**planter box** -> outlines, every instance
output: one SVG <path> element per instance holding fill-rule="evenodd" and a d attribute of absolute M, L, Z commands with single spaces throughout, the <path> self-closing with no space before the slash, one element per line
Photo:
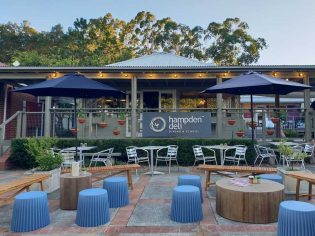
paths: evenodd
<path fill-rule="evenodd" d="M 26 175 L 37 174 L 51 174 L 51 177 L 44 181 L 44 191 L 48 193 L 50 193 L 60 188 L 60 180 L 61 168 L 59 168 L 49 171 L 36 171 L 38 170 L 33 171 L 33 170 L 25 172 L 24 174 Z M 41 190 L 40 185 L 41 184 L 34 184 L 30 187 L 30 191 L 32 191 Z"/>
<path fill-rule="evenodd" d="M 286 170 L 286 167 L 278 167 L 278 171 L 282 177 L 283 179 L 283 183 L 285 187 L 285 193 L 288 194 L 295 194 L 296 192 L 296 186 L 297 180 L 294 178 L 287 176 L 286 174 L 291 172 L 293 171 L 290 171 Z M 307 194 L 308 192 L 308 183 L 305 181 L 301 181 L 300 184 L 300 194 Z M 294 170 L 294 173 L 312 173 L 310 172 L 312 171 L 300 169 L 302 170 Z"/>

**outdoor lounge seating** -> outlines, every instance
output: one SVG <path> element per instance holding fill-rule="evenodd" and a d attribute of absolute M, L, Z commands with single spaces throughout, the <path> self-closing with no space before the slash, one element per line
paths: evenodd
<path fill-rule="evenodd" d="M 137 164 L 131 164 L 127 165 L 121 165 L 107 166 L 95 167 L 91 167 L 87 168 L 87 171 L 93 174 L 93 182 L 98 181 L 102 179 L 104 179 L 104 173 L 106 176 L 106 173 L 110 173 L 110 176 L 122 173 L 122 172 L 126 172 L 128 181 L 128 185 L 132 190 L 133 188 L 132 179 L 131 175 L 131 171 L 136 171 L 136 170 L 141 168 L 141 166 Z M 70 171 L 70 169 L 67 169 L 63 170 L 63 173 L 69 173 Z"/>
<path fill-rule="evenodd" d="M 94 227 L 105 224 L 110 221 L 109 205 L 108 198 L 108 194 L 105 189 L 97 188 L 93 188 L 91 189 L 87 189 L 80 191 L 79 195 L 78 204 L 78 208 L 76 218 L 76 224 L 82 227 Z"/>
<path fill-rule="evenodd" d="M 295 146 L 293 148 L 294 153 L 290 156 L 285 156 L 281 157 L 286 159 L 285 160 L 288 167 L 289 165 L 290 167 L 291 163 L 293 164 L 296 163 L 300 163 L 301 167 L 301 168 L 305 169 L 304 158 L 299 159 L 295 158 L 295 155 L 297 155 L 303 151 L 303 147 L 299 145 Z"/>
<path fill-rule="evenodd" d="M 23 191 L 29 191 L 30 186 L 36 183 L 39 183 L 42 191 L 44 190 L 44 187 L 43 182 L 51 176 L 50 174 L 34 174 L 32 175 L 23 177 L 23 178 L 15 180 L 10 181 L 3 184 L 0 184 L 0 197 L 1 202 L 5 203 L 10 200 L 16 195 L 22 192 Z"/>
<path fill-rule="evenodd" d="M 196 175 L 182 175 L 178 177 L 178 186 L 185 185 L 190 185 L 195 186 L 199 188 L 200 194 L 201 202 L 203 202 L 202 190 L 200 176 Z"/>
<path fill-rule="evenodd" d="M 174 187 L 173 192 L 171 208 L 171 214 L 170 216 L 171 220 L 182 223 L 187 223 L 196 222 L 202 220 L 203 216 L 202 208 L 201 204 L 200 193 L 199 188 L 194 186 L 188 185 L 181 185 L 183 186 L 178 186 Z"/>
<path fill-rule="evenodd" d="M 246 146 L 242 145 L 237 145 L 235 146 L 230 148 L 224 151 L 224 165 L 226 161 L 233 162 L 233 164 L 235 164 L 239 165 L 241 161 L 245 162 L 246 166 L 247 164 L 247 162 L 245 156 L 247 148 Z M 235 150 L 234 153 L 229 155 L 228 153 L 233 149 Z"/>
<path fill-rule="evenodd" d="M 311 236 L 315 235 L 315 206 L 309 203 L 297 201 L 284 201 L 280 203 L 279 211 L 278 226 L 278 231 L 277 235 L 280 236 Z"/>
<path fill-rule="evenodd" d="M 205 147 L 198 145 L 194 145 L 193 148 L 193 150 L 195 158 L 194 167 L 196 163 L 197 162 L 202 161 L 204 165 L 207 162 L 215 162 L 215 164 L 217 164 L 216 155 L 215 150 L 214 150 L 210 148 Z M 207 148 L 205 149 L 209 150 L 210 154 L 209 156 L 205 156 L 203 151 L 202 148 Z"/>
<path fill-rule="evenodd" d="M 112 208 L 116 208 L 124 206 L 129 204 L 129 200 L 128 189 L 127 179 L 123 177 L 112 177 L 104 179 L 103 184 L 103 188 L 107 190 L 108 194 L 109 207 Z"/>
<path fill-rule="evenodd" d="M 102 163 L 106 166 L 108 165 L 112 165 L 111 160 L 111 155 L 113 152 L 114 148 L 108 148 L 110 149 L 103 150 L 93 154 L 91 159 L 89 167 L 91 167 L 91 166 L 93 162 L 95 163 L 94 166 L 96 166 L 97 162 L 101 162 Z"/>
<path fill-rule="evenodd" d="M 278 163 L 276 156 L 276 155 L 273 149 L 258 145 L 254 145 L 255 150 L 256 154 L 256 158 L 254 162 L 254 166 L 256 164 L 259 159 L 260 159 L 259 165 L 257 166 L 260 166 L 264 160 L 265 159 L 275 158 L 274 159 L 277 165 Z"/>
<path fill-rule="evenodd" d="M 40 191 L 32 191 L 30 192 L 22 193 L 16 196 L 14 202 L 12 218 L 11 225 L 11 230 L 15 232 L 28 232 L 33 231 L 46 226 L 50 224 L 50 218 L 48 204 L 47 193 Z"/>
<path fill-rule="evenodd" d="M 62 150 L 59 151 L 59 154 L 61 154 L 64 160 L 62 164 L 62 168 L 70 168 L 73 162 L 75 162 L 75 151 L 71 151 L 62 149 Z"/>
<path fill-rule="evenodd" d="M 177 145 L 170 145 L 166 147 L 164 147 L 162 148 L 157 151 L 157 154 L 155 168 L 157 167 L 158 160 L 159 161 L 167 162 L 165 163 L 168 164 L 169 168 L 169 172 L 170 174 L 171 162 L 174 161 L 176 162 L 178 167 L 178 171 L 179 171 L 179 167 L 177 159 L 177 155 L 178 147 Z M 167 153 L 165 155 L 160 154 L 167 149 Z"/>
<path fill-rule="evenodd" d="M 282 176 L 275 174 L 263 174 L 259 175 L 261 179 L 265 179 L 277 182 L 281 184 L 283 183 L 283 181 Z"/>

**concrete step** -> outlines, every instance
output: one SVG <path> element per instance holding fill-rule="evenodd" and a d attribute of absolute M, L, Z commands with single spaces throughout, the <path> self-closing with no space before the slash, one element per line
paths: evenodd
<path fill-rule="evenodd" d="M 3 154 L 0 158 L 0 170 L 5 170 L 9 169 L 13 167 L 12 163 L 9 162 L 9 158 L 11 154 L 11 148 L 9 147 Z"/>

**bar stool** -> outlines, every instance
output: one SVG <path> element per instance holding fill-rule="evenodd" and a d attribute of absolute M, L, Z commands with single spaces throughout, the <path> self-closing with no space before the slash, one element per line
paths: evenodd
<path fill-rule="evenodd" d="M 170 218 L 174 221 L 184 223 L 196 222 L 202 220 L 203 216 L 202 208 L 201 204 L 200 193 L 199 188 L 194 186 L 188 185 L 184 185 L 180 186 L 176 186 L 173 190 L 173 193 Z"/>
<path fill-rule="evenodd" d="M 92 188 L 90 189 L 86 189 L 79 192 L 78 204 L 77 211 L 76 220 L 76 224 L 82 227 L 95 227 L 100 225 L 105 224 L 110 221 L 109 205 L 108 200 L 108 196 L 107 191 L 101 188 Z"/>
<path fill-rule="evenodd" d="M 282 176 L 275 174 L 263 174 L 259 175 L 261 179 L 271 180 L 272 181 L 277 182 L 281 184 L 283 183 Z"/>
<path fill-rule="evenodd" d="M 32 191 L 19 194 L 15 197 L 13 209 L 12 219 L 11 224 L 11 230 L 15 232 L 27 232 L 39 229 L 46 226 L 50 224 L 50 218 L 48 204 L 47 193 L 40 191 Z"/>
<path fill-rule="evenodd" d="M 110 208 L 116 208 L 124 206 L 129 204 L 129 198 L 128 187 L 127 178 L 123 177 L 112 177 L 104 179 L 103 186 L 103 188 L 107 190 L 108 193 L 109 205 Z"/>
<path fill-rule="evenodd" d="M 304 236 L 315 236 L 315 206 L 309 203 L 297 201 L 284 201 L 280 203 L 279 211 L 278 224 L 278 236 L 297 236 L 295 235 Z"/>
<path fill-rule="evenodd" d="M 203 202 L 202 190 L 200 176 L 194 175 L 182 175 L 178 177 L 178 186 L 185 185 L 190 185 L 198 187 L 200 192 L 201 202 Z"/>

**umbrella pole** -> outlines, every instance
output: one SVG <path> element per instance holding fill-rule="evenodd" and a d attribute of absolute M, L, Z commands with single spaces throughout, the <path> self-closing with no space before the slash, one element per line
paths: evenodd
<path fill-rule="evenodd" d="M 251 130 L 252 138 L 251 136 L 252 142 L 253 145 L 254 143 L 254 131 L 255 125 L 254 127 L 254 122 L 253 115 L 254 117 L 253 104 L 253 96 L 251 93 L 250 97 L 251 103 Z"/>
<path fill-rule="evenodd" d="M 77 121 L 77 115 L 76 117 L 77 109 L 77 99 L 78 98 L 74 97 L 74 126 L 76 131 L 75 134 L 75 148 L 76 146 L 75 155 L 75 161 L 77 161 L 78 147 L 78 138 L 77 134 L 78 136 Z"/>

